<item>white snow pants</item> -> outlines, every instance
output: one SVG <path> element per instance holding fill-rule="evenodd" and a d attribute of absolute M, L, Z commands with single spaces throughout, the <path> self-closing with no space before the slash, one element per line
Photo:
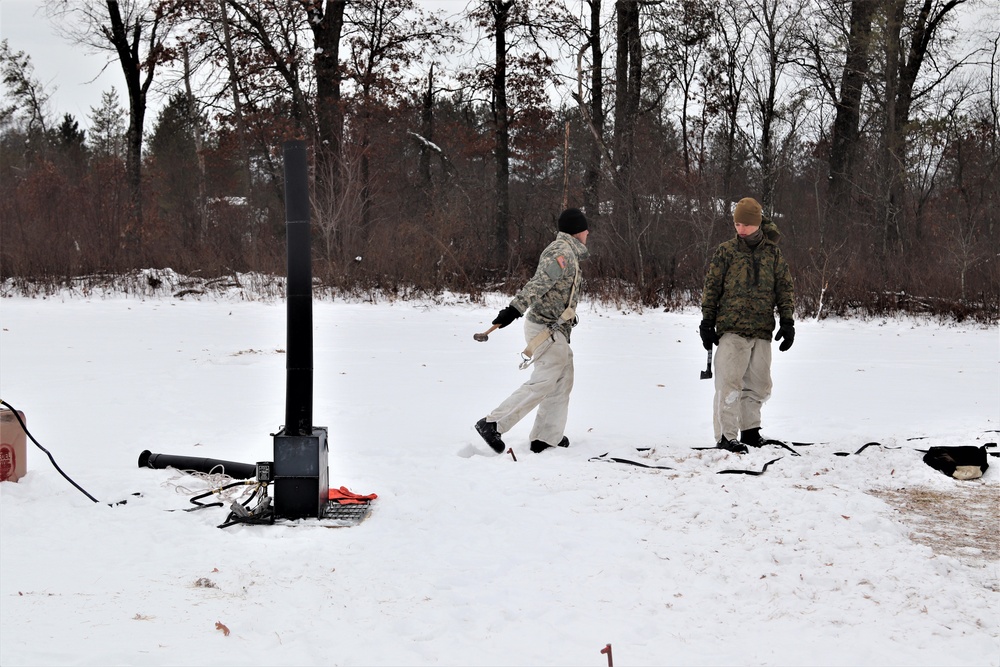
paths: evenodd
<path fill-rule="evenodd" d="M 573 353 L 565 336 L 557 331 L 550 346 L 543 345 L 533 364 L 531 377 L 486 417 L 487 421 L 496 422 L 498 431 L 502 434 L 512 429 L 524 416 L 537 407 L 537 414 L 529 437 L 530 441 L 539 440 L 553 446 L 557 445 L 563 437 L 568 415 L 568 404 L 574 381 Z M 546 326 L 525 320 L 524 333 L 526 342 L 530 342 Z"/>
<path fill-rule="evenodd" d="M 747 338 L 731 333 L 725 333 L 721 337 L 715 357 L 715 391 L 713 413 L 715 443 L 724 435 L 731 440 L 738 440 L 741 431 L 759 427 L 761 422 L 761 406 L 771 395 L 772 383 L 770 371 L 771 361 L 771 341 L 757 338 Z"/>

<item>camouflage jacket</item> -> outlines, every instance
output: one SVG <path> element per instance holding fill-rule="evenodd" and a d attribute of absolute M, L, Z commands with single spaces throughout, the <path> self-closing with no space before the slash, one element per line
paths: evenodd
<path fill-rule="evenodd" d="M 705 280 L 702 301 L 702 317 L 715 322 L 717 334 L 735 333 L 745 337 L 769 339 L 775 327 L 774 312 L 777 308 L 780 319 L 794 319 L 794 288 L 790 271 L 777 244 L 780 234 L 773 222 L 765 219 L 761 227 L 765 237 L 754 249 L 738 236 L 721 244 L 712 258 Z"/>
<path fill-rule="evenodd" d="M 576 308 L 579 299 L 582 276 L 579 271 L 580 261 L 586 258 L 589 253 L 585 244 L 572 236 L 563 232 L 558 232 L 556 239 L 545 248 L 540 257 L 535 274 L 515 296 L 510 304 L 523 314 L 527 312 L 527 320 L 546 325 L 558 322 L 567 307 Z M 569 322 L 563 322 L 560 326 L 569 340 L 571 328 L 575 325 L 575 318 Z M 576 290 L 572 288 L 576 281 Z"/>

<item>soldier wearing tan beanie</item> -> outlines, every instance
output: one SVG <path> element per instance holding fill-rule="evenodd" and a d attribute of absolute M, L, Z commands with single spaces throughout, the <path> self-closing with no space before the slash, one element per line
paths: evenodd
<path fill-rule="evenodd" d="M 762 222 L 762 207 L 755 199 L 747 197 L 740 200 L 736 205 L 733 212 L 734 223 L 748 226 L 759 227 Z"/>
<path fill-rule="evenodd" d="M 781 325 L 774 340 L 781 340 L 780 351 L 790 349 L 794 339 L 794 291 L 790 271 L 777 244 L 780 234 L 773 222 L 763 217 L 761 204 L 749 197 L 740 200 L 734 207 L 733 218 L 736 236 L 720 245 L 713 256 L 706 277 L 702 300 L 702 320 L 699 332 L 706 350 L 717 344 L 719 348 L 715 358 L 715 396 L 713 410 L 714 435 L 717 447 L 739 453 L 747 452 L 747 446 L 761 446 L 760 423 L 761 406 L 771 395 L 771 335 L 775 327 L 774 314 L 778 311 Z"/>

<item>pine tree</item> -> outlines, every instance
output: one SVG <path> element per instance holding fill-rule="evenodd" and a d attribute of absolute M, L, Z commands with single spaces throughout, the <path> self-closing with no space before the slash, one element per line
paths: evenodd
<path fill-rule="evenodd" d="M 95 158 L 111 158 L 125 159 L 125 144 L 126 116 L 124 111 L 118 102 L 118 95 L 116 90 L 113 86 L 110 91 L 106 91 L 102 94 L 100 107 L 91 107 L 90 124 L 90 148 Z"/>

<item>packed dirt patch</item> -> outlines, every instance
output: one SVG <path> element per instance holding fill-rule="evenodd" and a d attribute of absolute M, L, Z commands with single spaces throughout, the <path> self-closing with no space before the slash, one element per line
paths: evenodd
<path fill-rule="evenodd" d="M 991 564 L 996 565 L 1000 560 L 1000 489 L 984 485 L 980 482 L 958 482 L 954 488 L 942 491 L 923 488 L 870 490 L 871 494 L 885 501 L 897 510 L 901 521 L 911 529 L 910 537 L 913 541 L 930 547 L 936 554 L 949 556 L 968 564 L 980 567 Z M 992 581 L 993 590 L 1000 588 L 1000 581 Z"/>

